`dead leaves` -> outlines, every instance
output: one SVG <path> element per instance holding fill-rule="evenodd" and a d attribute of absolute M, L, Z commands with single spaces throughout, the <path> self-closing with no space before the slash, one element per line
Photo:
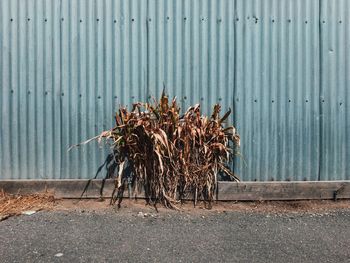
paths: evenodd
<path fill-rule="evenodd" d="M 146 103 L 135 103 L 130 113 L 126 108 L 120 108 L 115 117 L 116 127 L 76 146 L 95 140 L 107 139 L 112 142 L 112 152 L 114 156 L 114 160 L 119 167 L 119 171 L 116 177 L 116 187 L 121 187 L 122 181 L 121 179 L 125 161 L 128 160 L 132 165 L 134 190 L 137 185 L 143 186 L 148 201 L 154 203 L 161 202 L 167 207 L 176 208 L 175 204 L 189 195 L 194 195 L 195 203 L 199 197 L 211 202 L 214 196 L 218 173 L 223 172 L 227 174 L 234 180 L 239 180 L 227 167 L 232 150 L 229 143 L 231 140 L 233 147 L 238 146 L 240 140 L 235 128 L 231 126 L 224 127 L 223 123 L 228 119 L 231 109 L 220 118 L 221 105 L 215 104 L 211 117 L 202 116 L 199 104 L 192 106 L 180 117 L 180 111 L 175 98 L 170 102 L 164 91 L 158 103 L 155 99 L 152 104 Z"/>

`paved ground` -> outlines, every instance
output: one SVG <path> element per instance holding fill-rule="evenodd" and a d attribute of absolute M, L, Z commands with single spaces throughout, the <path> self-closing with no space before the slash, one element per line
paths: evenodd
<path fill-rule="evenodd" d="M 294 212 L 280 213 L 276 212 L 228 211 L 211 211 L 199 210 L 179 212 L 162 209 L 157 215 L 152 209 L 144 210 L 137 208 L 123 208 L 117 212 L 112 209 L 77 209 L 44 211 L 28 216 L 16 216 L 0 222 L 0 262 L 7 262 L 350 262 L 350 209 L 342 209 L 331 212 Z"/>

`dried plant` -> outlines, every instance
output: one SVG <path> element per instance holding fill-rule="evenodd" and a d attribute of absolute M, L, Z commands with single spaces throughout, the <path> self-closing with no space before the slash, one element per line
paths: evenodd
<path fill-rule="evenodd" d="M 144 190 L 147 201 L 153 204 L 160 202 L 167 207 L 176 208 L 175 204 L 190 194 L 194 195 L 195 204 L 200 196 L 210 204 L 213 199 L 218 175 L 221 171 L 227 174 L 234 180 L 239 180 L 226 166 L 233 152 L 234 147 L 239 146 L 240 139 L 234 127 L 230 126 L 225 128 L 223 124 L 230 114 L 230 110 L 220 118 L 219 114 L 221 109 L 220 105 L 216 104 L 210 117 L 202 116 L 199 103 L 189 109 L 180 117 L 180 110 L 175 97 L 170 103 L 164 92 L 158 102 L 154 100 L 153 103 L 138 103 L 134 104 L 131 111 L 121 107 L 115 117 L 116 124 L 114 128 L 76 146 L 95 140 L 107 139 L 111 146 L 111 153 L 108 163 L 109 167 L 118 167 L 115 184 L 115 191 L 124 192 L 123 174 L 127 168 L 132 172 L 132 178 L 129 182 L 135 191 Z M 114 192 L 112 198 L 114 201 Z"/>

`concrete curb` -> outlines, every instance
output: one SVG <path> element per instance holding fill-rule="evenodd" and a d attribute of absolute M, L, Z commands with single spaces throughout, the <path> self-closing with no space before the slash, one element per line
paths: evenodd
<path fill-rule="evenodd" d="M 350 199 L 350 181 L 334 181 L 306 182 L 301 182 L 218 182 L 217 200 L 222 201 L 237 201 L 272 200 L 310 200 L 333 199 Z M 8 193 L 14 194 L 18 193 L 23 194 L 27 194 L 48 191 L 53 193 L 56 198 L 80 198 L 83 191 L 89 181 L 85 179 L 74 180 L 70 179 L 63 179 L 61 180 L 0 180 L 0 189 Z M 99 198 L 101 188 L 104 180 L 96 179 L 91 181 L 83 198 Z M 111 197 L 114 186 L 114 180 L 109 179 L 104 182 L 102 196 L 107 198 Z M 136 196 L 139 198 L 144 198 L 144 194 L 141 193 Z"/>

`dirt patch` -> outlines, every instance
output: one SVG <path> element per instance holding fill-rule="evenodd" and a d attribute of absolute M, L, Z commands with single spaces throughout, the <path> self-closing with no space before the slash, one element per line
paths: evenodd
<path fill-rule="evenodd" d="M 52 209 L 54 205 L 55 200 L 52 194 L 47 193 L 24 195 L 18 195 L 20 194 L 14 195 L 8 194 L 2 191 L 0 194 L 0 221 L 1 221 L 11 216 L 19 215 L 24 213 L 31 214 L 37 212 L 35 211 Z"/>
<path fill-rule="evenodd" d="M 270 213 L 317 213 L 328 212 L 345 209 L 350 209 L 350 200 L 341 200 L 337 201 L 325 200 L 305 200 L 301 201 L 269 201 L 247 202 L 239 202 L 235 203 L 229 202 L 222 202 L 214 209 L 223 210 L 228 210 L 253 212 Z"/>
<path fill-rule="evenodd" d="M 179 211 L 182 212 L 197 214 L 214 212 L 221 213 L 233 211 L 242 212 L 273 213 L 323 213 L 340 210 L 350 209 L 350 200 L 339 200 L 335 202 L 328 200 L 308 200 L 304 201 L 270 201 L 248 202 L 214 202 L 211 209 L 207 209 L 205 204 L 203 202 L 199 202 L 195 208 L 192 202 L 188 201 L 183 204 L 178 204 Z M 109 199 L 104 200 L 90 199 L 83 199 L 79 200 L 69 199 L 63 199 L 61 200 L 57 200 L 54 207 L 55 210 L 102 211 L 108 209 L 113 209 L 117 210 L 117 205 L 113 206 L 109 205 Z M 133 200 L 125 199 L 121 204 L 120 212 L 136 212 L 140 211 L 145 212 L 155 212 L 155 207 L 146 204 L 145 200 Z M 167 209 L 160 205 L 157 206 L 159 212 L 178 212 L 175 210 Z"/>
<path fill-rule="evenodd" d="M 25 195 L 11 195 L 0 191 L 0 221 L 12 216 L 22 214 L 27 211 L 51 210 L 66 211 L 95 212 L 104 211 L 112 209 L 125 213 L 136 213 L 140 212 L 147 213 L 156 213 L 155 208 L 146 204 L 145 200 L 141 199 L 135 200 L 124 199 L 121 204 L 121 208 L 118 210 L 116 205 L 110 205 L 110 199 L 54 199 L 53 195 L 48 193 L 44 193 Z M 324 200 L 308 200 L 304 201 L 269 201 L 247 202 L 213 202 L 211 209 L 207 209 L 204 203 L 199 201 L 195 208 L 193 202 L 188 201 L 183 204 L 178 204 L 179 211 L 192 214 L 223 213 L 235 211 L 239 212 L 276 213 L 274 214 L 289 213 L 325 213 L 340 210 L 350 210 L 350 200 L 340 200 L 336 201 Z M 157 206 L 160 213 L 174 213 L 178 212 L 177 210 L 167 209 L 160 205 Z"/>

